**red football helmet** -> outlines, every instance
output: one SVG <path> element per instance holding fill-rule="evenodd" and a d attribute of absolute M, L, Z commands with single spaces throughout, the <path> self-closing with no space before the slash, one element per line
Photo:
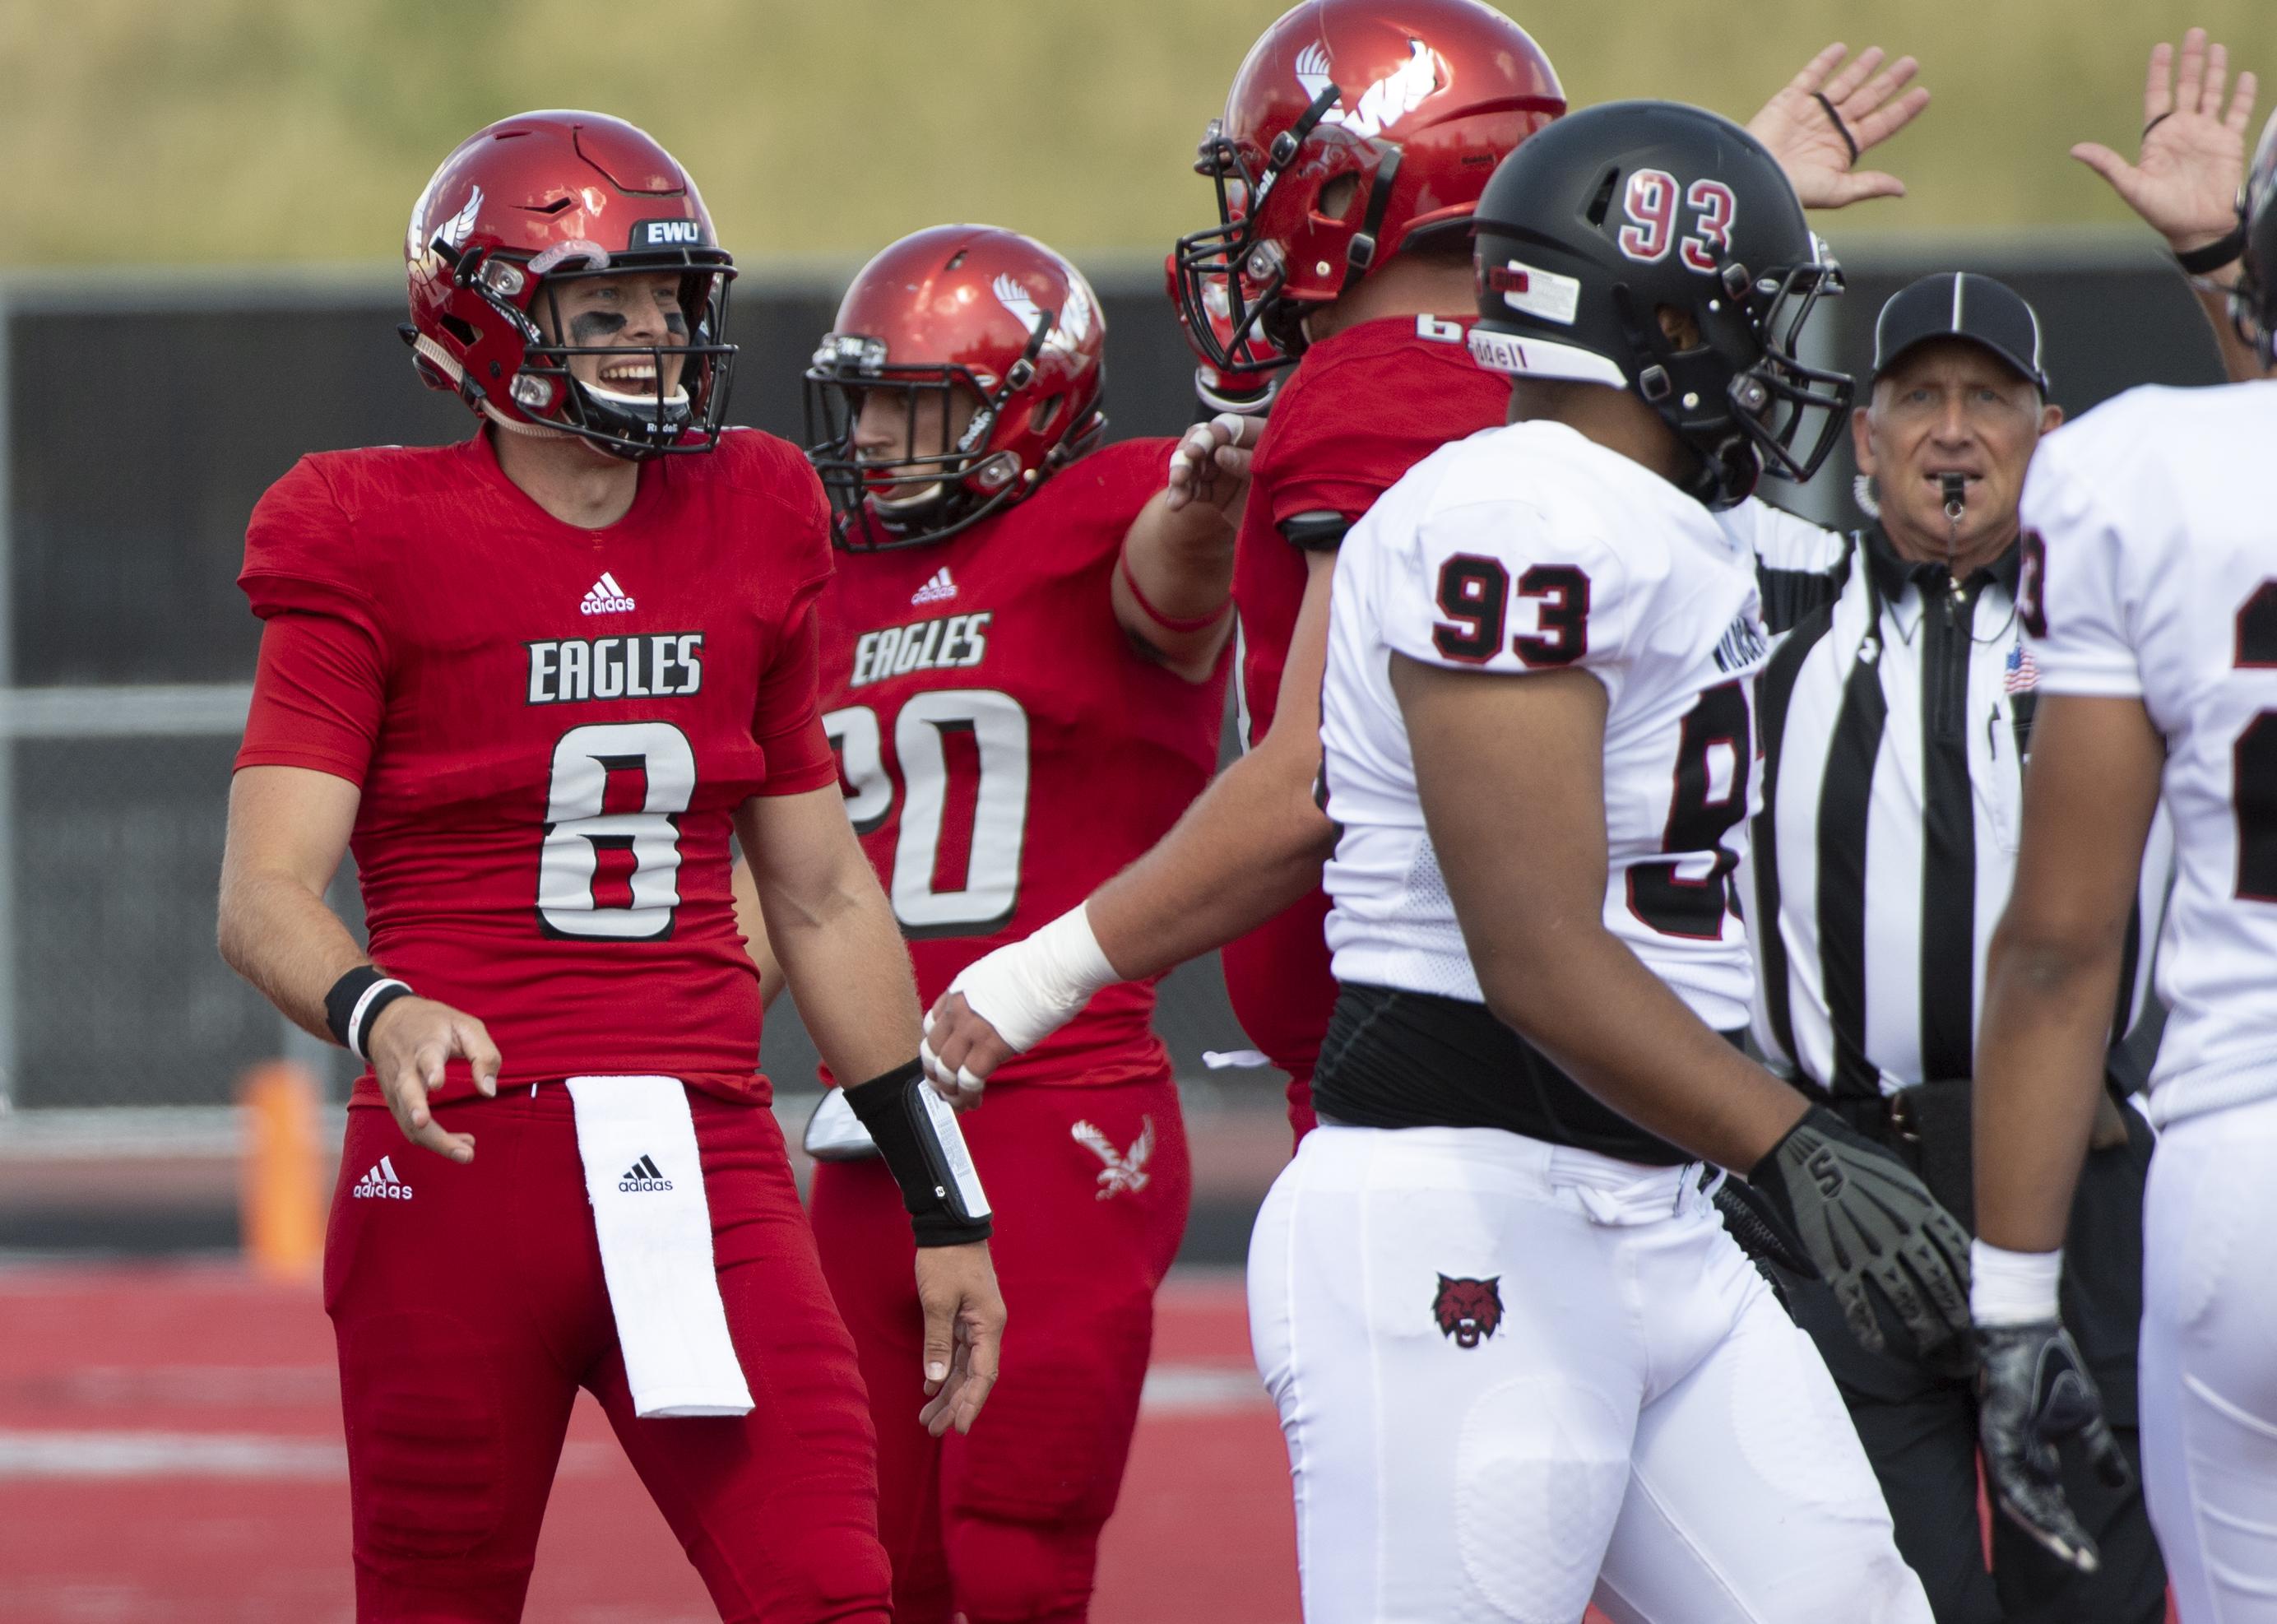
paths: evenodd
<path fill-rule="evenodd" d="M 861 551 L 940 540 L 1025 496 L 1052 473 L 1096 445 L 1102 434 L 1104 311 L 1083 275 L 1059 254 L 1017 233 L 980 225 L 948 225 L 919 232 L 885 248 L 857 275 L 805 374 L 810 458 L 830 496 L 838 545 Z M 898 453 L 865 455 L 856 442 L 864 401 L 882 391 L 899 395 L 907 435 Z M 953 403 L 963 391 L 973 415 L 952 442 Z M 927 428 L 936 434 L 937 450 L 925 451 L 918 441 Z M 938 416 L 918 411 L 925 400 L 938 401 Z"/>
<path fill-rule="evenodd" d="M 1419 236 L 1465 222 L 1498 162 L 1566 106 L 1550 63 L 1524 30 L 1479 0 L 1303 0 L 1267 29 L 1238 69 L 1222 118 L 1212 122 L 1195 166 L 1217 186 L 1219 225 L 1180 238 L 1175 251 L 1178 299 L 1197 355 L 1222 375 L 1268 370 L 1302 354 L 1306 309 L 1332 301 Z M 1211 303 L 1222 304 L 1231 337 L 1213 332 Z"/>
<path fill-rule="evenodd" d="M 691 179 L 671 156 L 644 132 L 615 118 L 580 111 L 537 111 L 494 123 L 461 143 L 435 173 L 413 209 L 406 242 L 410 323 L 403 333 L 429 385 L 459 393 L 469 407 L 509 431 L 574 433 L 620 456 L 638 459 L 665 452 L 706 451 L 716 444 L 727 401 L 735 347 L 723 342 L 727 284 L 735 273 Z M 548 289 L 574 278 L 658 271 L 683 272 L 680 305 L 687 327 L 674 344 L 650 347 L 573 344 L 557 317 L 551 342 L 534 316 Z M 625 393 L 573 377 L 568 362 L 577 355 L 635 356 L 648 355 L 659 384 L 645 393 Z M 681 362 L 678 386 L 665 393 L 667 357 Z"/>

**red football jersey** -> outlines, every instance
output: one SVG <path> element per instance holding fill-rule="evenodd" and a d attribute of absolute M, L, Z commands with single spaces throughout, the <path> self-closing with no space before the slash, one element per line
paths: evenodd
<path fill-rule="evenodd" d="M 1148 499 L 1164 486 L 1174 439 L 1123 441 L 1085 455 L 1001 514 L 939 543 L 844 557 L 820 604 L 824 724 L 838 753 L 849 812 L 909 939 L 921 996 L 929 1006 L 967 963 L 1049 922 L 1153 845 L 1206 784 L 1216 764 L 1224 679 L 1191 683 L 1139 653 L 1115 618 L 1110 589 L 1124 533 Z M 1154 988 L 1149 981 L 1103 988 L 1075 1021 L 994 1074 L 1001 1081 L 1099 1085 L 1168 1074 L 1168 1056 L 1150 1028 Z"/>
<path fill-rule="evenodd" d="M 1307 577 L 1306 558 L 1277 528 L 1299 515 L 1336 513 L 1354 522 L 1408 469 L 1439 446 L 1505 421 L 1510 393 L 1507 377 L 1476 368 L 1466 351 L 1467 322 L 1405 315 L 1361 323 L 1309 347 L 1279 393 L 1253 459 L 1251 488 L 1237 547 L 1234 590 L 1240 629 L 1238 717 L 1245 750 L 1268 732 Z M 1329 900 L 1318 888 L 1276 919 L 1222 949 L 1229 1000 L 1252 1041 L 1293 1079 L 1295 1097 L 1310 1074 L 1336 995 L 1323 931 Z"/>
<path fill-rule="evenodd" d="M 710 454 L 644 463 L 633 507 L 615 524 L 589 531 L 552 518 L 502 473 L 486 435 L 439 449 L 393 447 L 309 455 L 268 491 L 254 513 L 241 584 L 266 624 L 253 711 L 238 764 L 310 766 L 362 785 L 354 842 L 375 961 L 417 990 L 483 1018 L 503 1056 L 502 1088 L 588 1073 L 659 1073 L 731 1098 L 764 1103 L 758 983 L 732 913 L 728 856 L 733 812 L 751 796 L 819 789 L 835 776 L 818 706 L 814 602 L 832 570 L 826 502 L 799 452 L 770 436 L 735 430 Z M 454 1063 L 442 1098 L 472 1091 L 466 1067 Z M 379 1100 L 369 1073 L 355 1097 Z"/>

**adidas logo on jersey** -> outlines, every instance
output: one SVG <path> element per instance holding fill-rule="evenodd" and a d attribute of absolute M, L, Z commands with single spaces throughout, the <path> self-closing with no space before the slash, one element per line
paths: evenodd
<path fill-rule="evenodd" d="M 581 613 L 589 615 L 633 611 L 636 603 L 615 580 L 612 573 L 605 572 L 580 602 Z"/>
<path fill-rule="evenodd" d="M 943 567 L 918 589 L 910 600 L 913 606 L 953 599 L 958 592 L 948 568 Z"/>
<path fill-rule="evenodd" d="M 618 1187 L 621 1193 L 644 1193 L 669 1191 L 674 1187 L 672 1182 L 665 1178 L 651 1155 L 644 1155 L 621 1176 Z"/>
<path fill-rule="evenodd" d="M 411 1200 L 415 1194 L 412 1187 L 402 1182 L 393 1169 L 390 1156 L 383 1156 L 358 1182 L 352 1191 L 352 1199 Z"/>

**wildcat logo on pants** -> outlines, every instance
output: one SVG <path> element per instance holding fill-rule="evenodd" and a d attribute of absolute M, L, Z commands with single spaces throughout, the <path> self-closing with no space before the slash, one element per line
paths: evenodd
<path fill-rule="evenodd" d="M 1458 1348 L 1472 1349 L 1496 1331 L 1504 1311 L 1498 1291 L 1499 1276 L 1485 1279 L 1452 1277 L 1437 1275 L 1437 1290 L 1434 1303 L 1435 1319 L 1443 1334 L 1454 1339 Z"/>

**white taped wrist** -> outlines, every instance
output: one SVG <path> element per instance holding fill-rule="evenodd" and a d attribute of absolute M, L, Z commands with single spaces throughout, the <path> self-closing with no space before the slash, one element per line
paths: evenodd
<path fill-rule="evenodd" d="M 1980 1239 L 1971 1242 L 1970 1308 L 1973 1323 L 1984 1326 L 2005 1326 L 2048 1321 L 2059 1318 L 2058 1294 L 2063 1256 L 2061 1248 L 2047 1253 L 2020 1253 L 1992 1247 Z"/>
<path fill-rule="evenodd" d="M 950 985 L 1014 1051 L 1026 1051 L 1079 1013 L 1095 993 L 1122 979 L 1101 949 L 1081 904 L 1020 941 L 993 951 L 962 970 Z"/>

